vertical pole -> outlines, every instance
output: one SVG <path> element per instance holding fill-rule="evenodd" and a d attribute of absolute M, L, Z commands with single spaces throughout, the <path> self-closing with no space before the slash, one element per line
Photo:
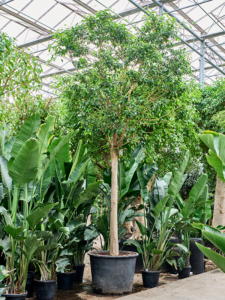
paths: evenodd
<path fill-rule="evenodd" d="M 163 13 L 163 6 L 160 6 L 159 9 L 159 16 L 161 17 Z"/>
<path fill-rule="evenodd" d="M 201 51 L 200 66 L 199 81 L 201 86 L 203 87 L 204 85 L 204 62 L 205 50 L 204 52 L 205 46 L 205 40 L 204 40 L 202 41 L 201 42 Z"/>

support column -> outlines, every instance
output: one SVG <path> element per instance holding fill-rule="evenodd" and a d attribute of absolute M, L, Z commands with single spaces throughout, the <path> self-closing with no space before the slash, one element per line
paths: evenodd
<path fill-rule="evenodd" d="M 205 48 L 205 40 L 204 40 L 202 41 L 201 42 L 201 51 L 200 66 L 199 81 L 201 86 L 203 87 L 204 85 L 204 66 L 205 50 L 204 52 Z"/>
<path fill-rule="evenodd" d="M 160 6 L 159 9 L 159 16 L 161 17 L 163 13 L 163 6 Z"/>

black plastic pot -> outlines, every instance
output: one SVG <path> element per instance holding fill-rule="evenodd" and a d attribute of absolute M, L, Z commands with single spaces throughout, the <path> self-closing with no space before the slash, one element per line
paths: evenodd
<path fill-rule="evenodd" d="M 6 260 L 4 254 L 2 250 L 0 250 L 0 265 L 6 266 Z"/>
<path fill-rule="evenodd" d="M 75 266 L 74 265 L 73 270 L 77 271 L 75 273 L 74 279 L 74 282 L 82 282 L 83 280 L 83 275 L 85 266 L 84 264 L 82 265 Z"/>
<path fill-rule="evenodd" d="M 179 279 L 184 279 L 190 277 L 190 275 L 191 267 L 184 267 L 182 270 L 178 270 Z"/>
<path fill-rule="evenodd" d="M 31 271 L 28 271 L 27 278 L 26 289 L 24 289 L 28 292 L 27 297 L 28 298 L 29 298 L 33 297 L 34 283 L 35 272 Z"/>
<path fill-rule="evenodd" d="M 75 274 L 75 270 L 74 272 L 62 273 L 58 273 L 57 275 L 57 279 L 58 289 L 61 290 L 71 290 L 73 287 L 74 280 Z"/>
<path fill-rule="evenodd" d="M 123 247 L 124 242 L 128 240 L 126 239 L 121 239 L 121 242 L 119 244 L 119 249 L 123 248 L 121 249 L 124 251 L 133 252 L 137 252 L 137 247 L 134 245 L 124 245 Z M 141 273 L 143 269 L 143 262 L 142 255 L 140 254 L 138 254 L 136 261 L 135 269 L 135 273 Z"/>
<path fill-rule="evenodd" d="M 39 300 L 51 300 L 54 296 L 56 288 L 56 280 L 42 281 L 36 280 L 34 279 L 36 294 L 36 298 Z"/>
<path fill-rule="evenodd" d="M 196 245 L 195 243 L 198 242 L 198 243 L 203 245 L 203 240 L 200 238 L 191 238 L 190 241 L 190 253 L 191 251 L 190 259 L 191 271 L 195 274 L 199 274 L 204 273 L 204 255 Z"/>
<path fill-rule="evenodd" d="M 23 294 L 2 294 L 1 296 L 6 298 L 6 300 L 8 299 L 13 300 L 25 300 L 25 299 L 27 296 L 27 292 Z"/>
<path fill-rule="evenodd" d="M 143 286 L 147 288 L 153 288 L 158 286 L 159 279 L 160 273 L 160 271 L 142 271 Z"/>
<path fill-rule="evenodd" d="M 138 253 L 130 252 L 129 255 L 110 256 L 108 251 L 95 251 L 88 253 L 90 257 L 92 277 L 93 288 L 94 292 L 102 294 L 113 294 L 115 295 L 132 292 L 133 282 L 136 260 Z M 126 251 L 119 251 L 122 252 L 126 253 Z M 98 253 L 100 255 L 95 255 Z"/>

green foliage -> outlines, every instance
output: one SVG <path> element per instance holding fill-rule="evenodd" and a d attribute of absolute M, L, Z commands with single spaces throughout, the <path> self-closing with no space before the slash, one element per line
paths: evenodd
<path fill-rule="evenodd" d="M 78 136 L 84 138 L 88 143 L 91 152 L 102 155 L 109 152 L 109 144 L 112 140 L 112 136 L 117 132 L 117 146 L 123 144 L 123 140 L 132 143 L 140 142 L 148 145 L 150 137 L 153 145 L 156 140 L 159 148 L 166 147 L 165 138 L 163 144 L 157 131 L 160 123 L 160 133 L 162 133 L 162 123 L 167 136 L 171 135 L 171 129 L 177 122 L 177 115 L 182 114 L 185 106 L 180 97 L 186 88 L 182 81 L 182 76 L 189 72 L 189 63 L 184 50 L 176 50 L 171 47 L 171 39 L 176 39 L 176 30 L 174 21 L 164 16 L 160 18 L 155 13 L 151 13 L 140 29 L 135 28 L 132 34 L 124 25 L 113 22 L 113 17 L 106 11 L 100 11 L 94 16 L 89 16 L 80 24 L 55 34 L 56 40 L 52 49 L 54 54 L 63 56 L 68 52 L 75 66 L 79 71 L 72 77 L 63 76 L 59 80 L 58 87 L 61 91 L 60 95 L 64 103 L 66 117 L 64 122 L 72 128 L 80 128 Z M 148 139 L 148 131 L 152 132 L 156 131 L 155 140 L 151 135 Z M 95 50 L 89 50 L 94 46 Z"/>

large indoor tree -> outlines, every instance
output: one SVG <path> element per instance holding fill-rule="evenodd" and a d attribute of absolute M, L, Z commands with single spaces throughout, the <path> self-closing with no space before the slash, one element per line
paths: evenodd
<path fill-rule="evenodd" d="M 190 65 L 184 49 L 173 48 L 174 41 L 176 41 L 177 31 L 174 20 L 166 16 L 159 17 L 156 13 L 151 12 L 140 28 L 134 27 L 130 31 L 125 24 L 115 22 L 113 17 L 108 11 L 100 11 L 94 16 L 87 16 L 82 23 L 72 28 L 57 32 L 55 36 L 56 40 L 52 48 L 54 58 L 57 54 L 63 56 L 68 54 L 77 70 L 73 76 L 64 76 L 59 78 L 58 86 L 61 90 L 61 97 L 65 106 L 68 121 L 80 130 L 80 134 L 94 151 L 109 152 L 111 164 L 111 208 L 110 231 L 110 255 L 119 255 L 118 240 L 117 208 L 118 198 L 118 159 L 119 151 L 123 149 L 127 143 L 144 145 L 145 140 L 141 138 L 143 134 L 148 132 L 156 124 L 176 121 L 176 114 L 182 105 L 180 98 L 186 86 L 182 79 L 184 75 L 190 73 Z"/>

